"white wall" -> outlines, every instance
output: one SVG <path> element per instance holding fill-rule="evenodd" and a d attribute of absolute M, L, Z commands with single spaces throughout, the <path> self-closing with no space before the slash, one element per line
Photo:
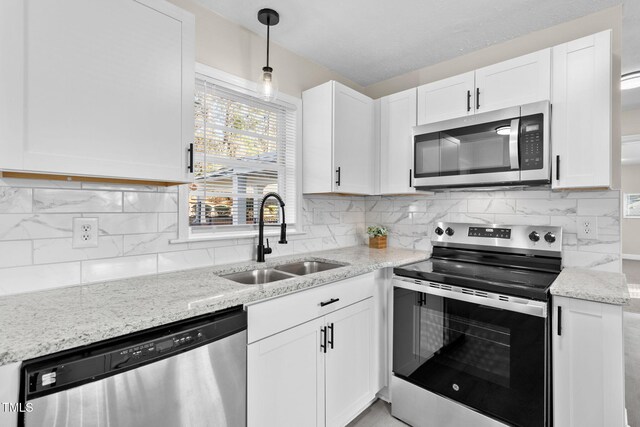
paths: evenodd
<path fill-rule="evenodd" d="M 435 223 L 441 221 L 512 225 L 550 225 L 563 227 L 563 265 L 571 267 L 583 267 L 609 271 L 620 272 L 620 228 L 619 191 L 589 192 L 553 192 L 549 190 L 520 191 L 472 192 L 449 192 L 424 195 L 393 197 L 368 197 L 366 201 L 366 225 L 382 224 L 389 228 L 389 245 L 396 247 L 420 250 L 430 250 Z M 598 216 L 598 240 L 577 239 L 577 220 L 578 216 Z"/>
<path fill-rule="evenodd" d="M 623 239 L 622 242 L 622 253 L 626 255 L 631 255 L 640 257 L 640 218 L 626 218 L 622 217 L 622 227 L 621 225 Z M 640 193 L 640 164 L 632 164 L 622 166 L 622 193 Z"/>

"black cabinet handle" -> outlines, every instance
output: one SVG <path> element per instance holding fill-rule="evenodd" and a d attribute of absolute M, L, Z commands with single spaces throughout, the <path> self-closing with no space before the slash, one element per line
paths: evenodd
<path fill-rule="evenodd" d="M 558 180 L 559 182 L 560 176 L 560 157 L 558 154 L 556 157 L 556 180 Z"/>
<path fill-rule="evenodd" d="M 321 330 L 321 341 L 320 348 L 325 354 L 327 351 L 327 329 L 326 327 L 322 327 Z"/>
<path fill-rule="evenodd" d="M 467 90 L 467 110 L 468 112 L 471 111 L 471 91 L 469 90 Z"/>
<path fill-rule="evenodd" d="M 409 188 L 413 187 L 412 186 L 412 169 L 409 169 Z"/>
<path fill-rule="evenodd" d="M 341 167 L 336 168 L 337 178 L 336 182 L 337 186 L 340 186 L 341 184 Z"/>
<path fill-rule="evenodd" d="M 328 344 L 332 350 L 334 347 L 334 325 L 332 322 L 328 327 L 328 328 L 331 332 L 331 336 L 329 340 L 328 339 Z"/>
<path fill-rule="evenodd" d="M 480 108 L 480 89 L 478 88 L 476 88 L 476 110 Z"/>
<path fill-rule="evenodd" d="M 322 307 L 332 304 L 339 301 L 339 298 L 333 298 L 327 301 L 321 302 L 320 305 Z"/>
<path fill-rule="evenodd" d="M 557 313 L 557 335 L 560 336 L 561 336 L 562 332 L 562 307 L 560 306 L 558 306 Z"/>
<path fill-rule="evenodd" d="M 188 150 L 187 150 L 189 154 L 189 163 L 187 167 L 189 172 L 192 173 L 194 172 L 194 144 L 192 143 L 190 143 Z"/>

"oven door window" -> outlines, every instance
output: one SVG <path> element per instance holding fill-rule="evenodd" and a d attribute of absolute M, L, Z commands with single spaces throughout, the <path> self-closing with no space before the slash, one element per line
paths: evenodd
<path fill-rule="evenodd" d="M 393 369 L 394 375 L 443 396 L 459 402 L 493 417 L 517 426 L 542 426 L 545 421 L 545 356 L 546 352 L 545 319 L 513 312 L 399 288 L 394 288 L 394 316 Z"/>
<path fill-rule="evenodd" d="M 416 177 L 427 177 L 502 172 L 516 170 L 512 165 L 509 136 L 511 131 L 511 120 L 501 120 L 467 127 L 415 136 L 415 165 Z"/>

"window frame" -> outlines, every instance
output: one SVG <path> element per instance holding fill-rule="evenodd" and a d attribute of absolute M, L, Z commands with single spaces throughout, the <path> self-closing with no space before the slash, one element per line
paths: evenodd
<path fill-rule="evenodd" d="M 252 238 L 258 235 L 257 225 L 243 226 L 251 229 L 239 229 L 225 230 L 213 225 L 192 227 L 189 223 L 189 184 L 179 186 L 178 194 L 178 238 L 171 243 L 178 243 L 211 240 L 221 240 L 247 238 Z M 294 137 L 295 153 L 295 162 L 293 166 L 295 173 L 296 188 L 295 193 L 295 201 L 296 223 L 287 222 L 287 230 L 289 235 L 302 234 L 303 225 L 302 204 L 302 172 L 301 168 L 302 150 L 301 140 L 302 132 L 302 99 L 285 94 L 279 93 L 277 98 L 273 103 L 285 107 L 294 109 L 296 125 Z M 243 94 L 257 97 L 257 83 L 242 78 L 200 63 L 196 63 L 195 72 L 204 76 L 215 84 L 225 88 L 233 90 Z M 279 235 L 279 227 L 266 227 L 265 236 Z M 285 200 L 286 204 L 291 202 Z"/>

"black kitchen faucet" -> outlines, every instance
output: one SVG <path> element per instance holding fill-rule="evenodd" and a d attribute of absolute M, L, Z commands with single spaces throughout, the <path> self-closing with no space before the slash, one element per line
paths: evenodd
<path fill-rule="evenodd" d="M 259 233 L 257 249 L 257 262 L 265 262 L 265 254 L 272 254 L 272 250 L 269 246 L 269 241 L 267 238 L 267 247 L 264 246 L 264 205 L 268 198 L 273 197 L 277 199 L 280 205 L 282 214 L 281 231 L 279 244 L 287 244 L 286 233 L 285 210 L 284 211 L 285 204 L 280 195 L 274 192 L 270 192 L 263 197 L 259 213 Z"/>

